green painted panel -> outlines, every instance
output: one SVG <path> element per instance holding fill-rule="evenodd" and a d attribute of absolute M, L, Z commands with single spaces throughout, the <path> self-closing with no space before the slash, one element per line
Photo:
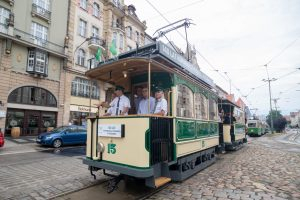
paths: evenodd
<path fill-rule="evenodd" d="M 181 78 L 177 75 L 174 75 L 174 84 L 176 85 L 181 84 L 185 85 L 190 88 L 194 93 L 195 91 L 195 87 L 196 89 L 195 85 L 186 80 Z"/>
<path fill-rule="evenodd" d="M 218 123 L 211 123 L 213 122 L 209 123 L 210 129 L 210 136 L 214 136 L 219 135 L 219 128 Z"/>
<path fill-rule="evenodd" d="M 207 122 L 196 122 L 197 137 L 208 137 L 209 135 L 209 123 Z"/>
<path fill-rule="evenodd" d="M 185 120 L 177 120 L 176 123 L 176 138 L 177 140 L 194 139 L 196 135 L 195 121 Z"/>
<path fill-rule="evenodd" d="M 148 129 L 145 134 L 145 148 L 149 153 L 150 151 L 150 130 Z"/>

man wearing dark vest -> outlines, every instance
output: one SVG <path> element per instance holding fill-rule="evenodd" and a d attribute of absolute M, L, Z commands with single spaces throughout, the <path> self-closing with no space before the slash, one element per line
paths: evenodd
<path fill-rule="evenodd" d="M 107 113 L 103 116 L 115 116 L 124 115 L 128 115 L 128 112 L 131 106 L 130 105 L 130 101 L 124 94 L 124 88 L 121 86 L 116 86 L 115 91 L 116 96 L 110 104 L 110 108 L 109 108 Z"/>

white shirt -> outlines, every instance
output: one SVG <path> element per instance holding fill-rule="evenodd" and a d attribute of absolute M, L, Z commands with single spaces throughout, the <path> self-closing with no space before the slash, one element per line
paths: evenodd
<path fill-rule="evenodd" d="M 111 116 L 121 115 L 119 114 L 125 109 L 123 108 L 128 108 L 132 107 L 130 105 L 130 100 L 124 95 L 123 95 L 119 97 L 115 97 L 113 101 L 110 104 L 111 107 L 109 108 L 107 112 L 111 114 Z M 127 113 L 123 114 L 125 115 L 129 114 Z M 118 114 L 115 113 L 118 112 Z M 120 102 L 119 100 L 120 97 Z M 119 101 L 119 106 L 118 104 Z"/>
<path fill-rule="evenodd" d="M 157 98 L 155 103 L 157 105 L 155 106 L 154 111 L 153 113 L 156 114 L 154 113 L 158 113 L 162 111 L 166 112 L 164 114 L 166 117 L 168 109 L 167 110 L 168 105 L 167 107 L 167 103 L 166 99 L 162 98 L 158 99 Z"/>
<path fill-rule="evenodd" d="M 155 102 L 155 98 L 151 97 L 150 98 L 150 110 L 149 112 L 148 105 L 149 99 L 147 99 L 143 98 L 139 103 L 139 108 L 137 114 L 150 114 L 152 110 L 153 111 L 154 110 Z"/>

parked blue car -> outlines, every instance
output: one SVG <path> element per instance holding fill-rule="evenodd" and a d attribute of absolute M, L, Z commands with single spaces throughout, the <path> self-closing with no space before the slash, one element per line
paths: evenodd
<path fill-rule="evenodd" d="M 82 126 L 73 125 L 69 126 L 62 126 L 54 129 L 49 132 L 39 134 L 36 140 L 37 143 L 43 145 L 54 146 L 52 147 L 58 148 L 62 146 L 62 145 L 81 144 L 85 144 L 87 135 L 86 127 Z"/>

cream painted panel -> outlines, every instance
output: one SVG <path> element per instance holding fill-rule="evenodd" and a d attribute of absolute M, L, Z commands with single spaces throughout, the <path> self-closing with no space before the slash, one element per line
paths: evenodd
<path fill-rule="evenodd" d="M 235 137 L 235 141 L 240 140 L 244 138 L 245 138 L 245 134 L 236 134 Z"/>
<path fill-rule="evenodd" d="M 227 143 L 231 143 L 230 129 L 230 125 L 223 125 L 223 130 L 224 142 Z"/>
<path fill-rule="evenodd" d="M 145 134 L 149 127 L 149 118 L 112 118 L 110 119 L 100 119 L 98 124 L 125 124 L 125 137 L 123 138 L 98 137 L 98 142 L 102 142 L 105 147 L 105 151 L 103 154 L 103 160 L 132 166 L 139 167 L 149 167 L 149 152 L 145 148 Z M 108 153 L 107 149 L 109 143 L 116 144 L 116 153 L 114 154 Z"/>
<path fill-rule="evenodd" d="M 218 137 L 214 137 L 197 140 L 195 141 L 176 143 L 177 153 L 177 157 L 179 157 L 203 150 L 216 146 L 219 144 L 219 137 L 217 136 Z"/>

